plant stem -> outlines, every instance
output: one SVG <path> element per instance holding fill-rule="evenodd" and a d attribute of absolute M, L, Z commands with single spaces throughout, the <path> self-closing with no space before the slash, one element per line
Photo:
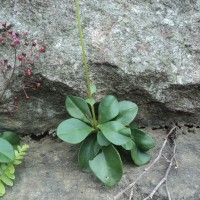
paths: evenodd
<path fill-rule="evenodd" d="M 88 95 L 89 98 L 92 98 L 91 86 L 90 81 L 87 63 L 86 55 L 85 51 L 85 47 L 83 37 L 81 24 L 80 13 L 78 2 L 78 0 L 75 0 L 76 10 L 77 19 L 78 23 L 78 27 L 80 36 L 80 40 L 82 49 L 82 55 L 84 64 L 84 68 L 85 72 L 87 85 Z M 96 116 L 95 115 L 94 106 L 92 105 L 91 107 L 93 119 L 95 128 L 96 128 L 97 124 Z"/>
<path fill-rule="evenodd" d="M 14 62 L 14 66 L 10 77 L 7 81 L 7 83 L 1 95 L 0 96 L 0 102 L 2 100 L 4 95 L 10 84 L 12 80 L 14 73 L 16 69 L 17 55 L 17 51 L 15 47 L 14 54 L 15 55 Z"/>

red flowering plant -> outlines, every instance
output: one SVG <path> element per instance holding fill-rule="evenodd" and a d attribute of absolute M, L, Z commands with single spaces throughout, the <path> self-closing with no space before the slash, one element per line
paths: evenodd
<path fill-rule="evenodd" d="M 41 87 L 41 83 L 36 81 L 32 81 L 29 77 L 33 74 L 33 70 L 35 63 L 41 61 L 41 56 L 46 50 L 46 46 L 40 42 L 38 42 L 39 38 L 33 40 L 31 36 L 29 36 L 28 32 L 20 33 L 15 31 L 11 29 L 13 25 L 7 25 L 6 21 L 1 23 L 2 27 L 0 29 L 0 79 L 2 83 L 0 87 L 0 102 L 5 97 L 6 91 L 12 87 L 12 83 L 15 77 L 18 77 L 18 81 L 21 81 L 18 85 L 24 92 L 26 100 L 30 98 L 27 93 L 27 89 L 32 89 L 34 90 Z M 14 101 L 16 102 L 19 98 L 15 96 Z"/>
<path fill-rule="evenodd" d="M 13 25 L 7 25 L 6 21 L 0 24 L 0 91 L 0 106 L 3 105 L 3 109 L 9 112 L 9 107 L 11 106 L 18 109 L 18 103 L 19 97 L 15 95 L 11 104 L 5 103 L 6 95 L 8 90 L 12 90 L 16 86 L 21 88 L 25 95 L 23 96 L 27 99 L 31 98 L 27 93 L 27 89 L 31 89 L 34 90 L 41 87 L 41 83 L 33 80 L 31 77 L 33 73 L 33 69 L 35 64 L 41 60 L 42 54 L 46 51 L 46 46 L 40 42 L 40 38 L 33 40 L 33 37 L 29 36 L 28 32 L 21 33 L 15 31 L 11 29 Z M 6 187 L 4 185 L 13 186 L 13 179 L 16 179 L 14 174 L 15 170 L 14 165 L 20 164 L 28 148 L 28 145 L 24 145 L 20 146 L 20 139 L 17 133 L 11 131 L 5 130 L 4 131 L 0 130 L 0 197 L 4 196 L 6 192 Z M 13 84 L 16 82 L 13 80 L 17 80 L 17 84 Z"/>

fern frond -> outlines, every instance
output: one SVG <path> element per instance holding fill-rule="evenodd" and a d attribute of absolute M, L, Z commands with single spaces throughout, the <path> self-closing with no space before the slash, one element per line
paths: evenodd
<path fill-rule="evenodd" d="M 25 154 L 29 147 L 29 146 L 25 144 L 25 145 L 21 146 L 23 147 L 17 146 L 17 150 L 15 150 L 15 158 L 13 162 L 11 163 L 0 163 L 0 197 L 4 196 L 6 192 L 5 186 L 3 185 L 13 186 L 13 181 L 15 178 L 15 174 L 14 176 L 15 170 L 14 165 L 16 165 L 21 164 L 21 160 L 23 159 Z"/>

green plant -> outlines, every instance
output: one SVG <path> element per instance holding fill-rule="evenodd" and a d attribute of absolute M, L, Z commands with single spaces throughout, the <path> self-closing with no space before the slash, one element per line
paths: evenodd
<path fill-rule="evenodd" d="M 84 66 L 88 91 L 88 98 L 85 100 L 79 97 L 73 96 L 68 96 L 66 100 L 66 107 L 67 111 L 73 118 L 66 120 L 59 124 L 57 131 L 57 136 L 64 141 L 73 144 L 82 143 L 79 152 L 78 159 L 81 169 L 86 172 L 92 172 L 107 186 L 111 187 L 117 184 L 117 182 L 121 179 L 123 172 L 123 168 L 121 158 L 115 146 L 120 146 L 130 152 L 133 162 L 138 166 L 146 164 L 150 161 L 151 157 L 147 152 L 149 149 L 153 148 L 155 144 L 153 139 L 148 135 L 137 127 L 133 121 L 138 111 L 138 108 L 136 104 L 129 101 L 118 101 L 115 97 L 110 95 L 105 97 L 100 101 L 97 112 L 95 113 L 94 105 L 96 102 L 92 95 L 96 92 L 96 86 L 91 84 L 90 82 L 82 32 L 78 2 L 78 0 L 75 0 L 76 10 L 81 43 Z"/>
<path fill-rule="evenodd" d="M 20 139 L 18 135 L 16 133 L 8 131 L 3 131 L 5 132 L 0 133 L 0 197 L 4 196 L 4 195 L 6 192 L 4 184 L 9 186 L 13 186 L 13 181 L 11 180 L 15 179 L 15 174 L 14 176 L 15 170 L 14 165 L 16 165 L 21 164 L 21 160 L 22 160 L 25 154 L 25 153 L 29 147 L 27 144 L 20 146 Z"/>

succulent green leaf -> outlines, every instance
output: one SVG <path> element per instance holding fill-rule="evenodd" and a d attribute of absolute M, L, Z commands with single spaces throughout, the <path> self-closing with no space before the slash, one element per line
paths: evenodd
<path fill-rule="evenodd" d="M 151 157 L 148 153 L 140 151 L 134 143 L 132 144 L 134 144 L 132 149 L 131 151 L 131 155 L 133 162 L 134 160 L 135 165 L 139 166 L 147 164 L 151 159 Z"/>
<path fill-rule="evenodd" d="M 136 144 L 138 148 L 142 151 L 147 151 L 155 146 L 155 141 L 146 133 L 141 130 L 137 129 L 131 129 L 131 133 L 132 137 Z"/>
<path fill-rule="evenodd" d="M 105 137 L 101 131 L 100 130 L 97 134 L 97 141 L 100 146 L 107 146 L 111 144 L 111 142 Z"/>
<path fill-rule="evenodd" d="M 136 104 L 129 101 L 122 101 L 120 102 L 119 103 L 119 113 L 115 120 L 118 121 L 125 126 L 129 125 L 133 120 L 136 116 L 138 111 L 138 108 Z"/>
<path fill-rule="evenodd" d="M 3 196 L 5 193 L 6 192 L 5 189 L 4 185 L 0 179 L 0 196 Z"/>
<path fill-rule="evenodd" d="M 101 147 L 98 143 L 96 138 L 96 141 L 94 145 L 94 150 L 93 150 L 95 155 L 97 155 L 99 152 L 101 148 Z"/>
<path fill-rule="evenodd" d="M 76 144 L 82 142 L 94 129 L 83 122 L 77 119 L 72 118 L 67 120 L 66 120 L 59 124 L 58 128 L 57 129 L 57 135 L 60 139 L 64 141 L 72 144 Z"/>
<path fill-rule="evenodd" d="M 130 129 L 125 127 L 119 122 L 115 121 L 112 121 L 102 124 L 99 125 L 99 129 L 101 130 L 103 134 L 107 139 L 108 140 L 112 143 L 116 145 L 123 145 L 127 143 L 130 139 L 130 137 L 128 137 L 131 133 Z"/>
<path fill-rule="evenodd" d="M 119 104 L 117 100 L 114 96 L 108 95 L 110 96 L 107 96 L 100 102 L 98 110 L 98 114 L 99 124 L 107 122 L 111 120 L 116 117 L 119 113 Z"/>
<path fill-rule="evenodd" d="M 92 116 L 88 106 L 84 99 L 80 98 L 81 97 L 72 96 L 68 96 L 66 100 L 66 108 L 69 114 L 73 117 L 81 120 L 87 123 L 90 123 L 92 120 Z"/>
<path fill-rule="evenodd" d="M 123 148 L 127 150 L 131 150 L 133 147 L 134 146 L 134 142 L 131 140 L 129 140 L 126 144 L 122 145 Z"/>
<path fill-rule="evenodd" d="M 85 100 L 89 105 L 93 106 L 95 104 L 95 100 L 92 98 L 88 98 Z"/>
<path fill-rule="evenodd" d="M 97 88 L 96 90 L 96 85 L 91 85 L 91 94 L 97 93 L 96 92 Z"/>
<path fill-rule="evenodd" d="M 10 131 L 5 131 L 1 133 L 0 134 L 0 138 L 2 138 L 6 140 L 11 144 L 14 145 L 12 146 L 20 145 L 20 139 L 18 135 L 14 132 Z"/>
<path fill-rule="evenodd" d="M 90 168 L 97 177 L 99 179 L 107 186 L 112 187 L 116 185 L 120 180 L 122 176 L 123 172 L 123 168 L 122 163 L 120 156 L 118 152 L 114 147 L 113 145 L 109 145 L 111 146 L 103 147 L 102 148 L 102 152 L 95 157 L 92 161 L 89 161 Z"/>
<path fill-rule="evenodd" d="M 9 186 L 13 186 L 13 183 L 11 179 L 9 178 L 4 174 L 3 173 L 0 177 L 0 180 L 5 183 L 5 184 Z"/>
<path fill-rule="evenodd" d="M 14 159 L 14 151 L 13 147 L 7 140 L 0 138 L 0 163 L 9 163 L 13 161 Z"/>
<path fill-rule="evenodd" d="M 85 172 L 91 172 L 91 170 L 89 166 L 89 160 L 92 160 L 96 155 L 99 150 L 99 147 L 97 150 L 97 141 L 96 134 L 91 134 L 85 139 L 81 145 L 79 150 L 78 159 L 81 169 Z"/>

